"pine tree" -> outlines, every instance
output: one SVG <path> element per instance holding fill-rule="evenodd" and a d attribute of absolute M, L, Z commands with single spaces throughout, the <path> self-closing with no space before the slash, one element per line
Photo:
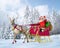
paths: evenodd
<path fill-rule="evenodd" d="M 29 23 L 29 19 L 28 18 L 30 15 L 30 11 L 28 5 L 25 10 L 24 20 L 24 24 L 28 24 Z"/>
<path fill-rule="evenodd" d="M 53 12 L 53 16 L 54 22 L 53 20 L 54 26 L 54 32 L 56 33 L 60 32 L 60 26 L 59 28 L 60 24 L 60 22 L 59 24 L 60 19 L 59 15 L 60 16 L 57 12 L 58 11 L 54 10 L 53 10 L 52 14 Z"/>
<path fill-rule="evenodd" d="M 33 11 L 32 18 L 33 23 L 37 23 L 39 20 L 39 13 L 34 7 Z"/>

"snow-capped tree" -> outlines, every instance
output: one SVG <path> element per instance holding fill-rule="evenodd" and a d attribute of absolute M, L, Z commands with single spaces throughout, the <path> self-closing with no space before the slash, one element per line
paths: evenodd
<path fill-rule="evenodd" d="M 26 24 L 37 23 L 39 20 L 39 12 L 34 8 L 32 8 L 32 9 L 27 6 L 26 8 L 24 17 Z"/>
<path fill-rule="evenodd" d="M 2 33 L 1 31 L 2 37 L 3 40 L 5 37 L 5 23 L 3 23 L 2 28 Z"/>
<path fill-rule="evenodd" d="M 0 25 L 0 39 L 2 39 L 3 34 L 2 31 L 3 29 Z"/>
<path fill-rule="evenodd" d="M 54 26 L 53 24 L 54 29 L 54 33 L 56 33 L 60 32 L 60 26 L 59 28 L 60 24 L 59 22 L 60 20 L 60 15 L 56 12 L 58 11 L 52 10 L 52 14 L 53 18 L 52 17 L 53 21 Z"/>
<path fill-rule="evenodd" d="M 30 20 L 34 23 L 37 23 L 39 20 L 39 12 L 34 8 L 33 8 L 31 13 L 32 17 L 30 18 L 33 20 Z"/>
<path fill-rule="evenodd" d="M 30 15 L 30 11 L 28 5 L 25 10 L 24 20 L 24 24 L 29 24 L 29 18 L 28 18 Z"/>

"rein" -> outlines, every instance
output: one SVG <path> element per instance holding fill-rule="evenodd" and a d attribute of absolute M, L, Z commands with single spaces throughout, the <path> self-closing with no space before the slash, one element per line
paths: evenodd
<path fill-rule="evenodd" d="M 15 24 L 14 26 L 14 30 L 15 29 L 22 31 L 23 30 L 21 25 L 19 25 Z M 18 26 L 18 27 L 17 28 L 17 26 Z"/>

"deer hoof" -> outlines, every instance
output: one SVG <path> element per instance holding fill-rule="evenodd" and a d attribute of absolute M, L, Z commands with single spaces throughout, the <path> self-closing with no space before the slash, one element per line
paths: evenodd
<path fill-rule="evenodd" d="M 14 44 L 14 42 L 11 43 Z"/>
<path fill-rule="evenodd" d="M 29 41 L 26 42 L 29 43 Z"/>
<path fill-rule="evenodd" d="M 25 43 L 25 41 L 22 42 Z"/>
<path fill-rule="evenodd" d="M 15 39 L 15 44 L 17 42 Z"/>

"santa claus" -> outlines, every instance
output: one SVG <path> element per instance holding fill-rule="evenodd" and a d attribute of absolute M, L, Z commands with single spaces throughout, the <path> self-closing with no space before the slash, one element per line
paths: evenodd
<path fill-rule="evenodd" d="M 47 21 L 46 16 L 40 16 L 39 20 L 40 28 L 40 32 L 43 32 L 44 31 L 46 27 L 46 23 Z"/>

